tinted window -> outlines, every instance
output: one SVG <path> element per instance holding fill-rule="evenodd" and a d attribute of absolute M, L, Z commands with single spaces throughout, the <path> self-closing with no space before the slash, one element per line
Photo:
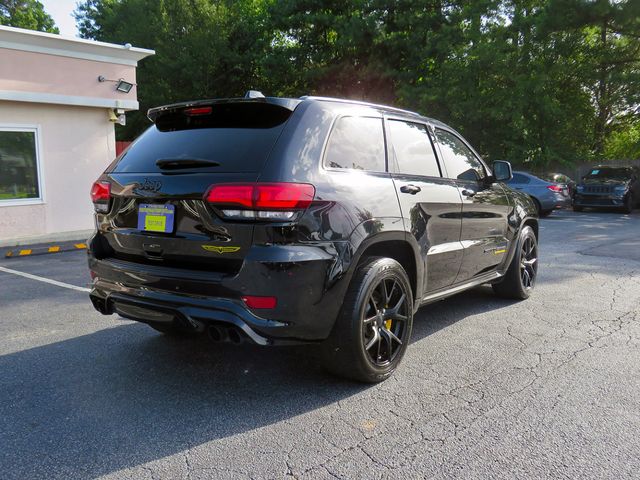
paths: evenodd
<path fill-rule="evenodd" d="M 633 173 L 631 168 L 598 168 L 596 167 L 589 172 L 586 176 L 587 179 L 600 179 L 623 180 L 631 178 Z"/>
<path fill-rule="evenodd" d="M 530 183 L 530 178 L 524 175 L 516 173 L 514 173 L 512 179 L 507 183 L 512 184 L 525 184 Z"/>
<path fill-rule="evenodd" d="M 245 103 L 213 105 L 211 114 L 192 117 L 185 115 L 183 111 L 173 112 L 158 117 L 155 125 L 151 127 L 138 138 L 125 153 L 114 168 L 113 172 L 130 173 L 145 173 L 161 171 L 155 163 L 159 160 L 190 159 L 212 160 L 220 165 L 198 169 L 197 171 L 228 172 L 256 172 L 261 170 L 281 132 L 291 112 L 281 107 L 268 104 Z"/>
<path fill-rule="evenodd" d="M 475 181 L 485 177 L 484 167 L 469 148 L 456 136 L 449 132 L 440 129 L 436 129 L 436 135 L 443 157 L 449 177 L 455 179 Z"/>
<path fill-rule="evenodd" d="M 40 197 L 38 175 L 35 131 L 15 131 L 0 131 L 0 201 L 7 200 L 33 199 Z"/>
<path fill-rule="evenodd" d="M 393 150 L 393 155 L 392 159 L 396 171 L 400 173 L 419 175 L 440 177 L 441 176 L 436 157 L 425 125 L 415 123 L 392 120 L 388 122 Z"/>
<path fill-rule="evenodd" d="M 325 157 L 325 165 L 332 168 L 340 168 L 373 171 L 385 171 L 385 154 L 382 119 L 358 117 L 343 117 L 338 119 L 332 131 L 327 147 Z"/>

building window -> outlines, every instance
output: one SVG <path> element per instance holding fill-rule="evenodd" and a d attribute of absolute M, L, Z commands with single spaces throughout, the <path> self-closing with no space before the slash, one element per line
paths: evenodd
<path fill-rule="evenodd" d="M 37 129 L 33 128 L 5 127 L 0 126 L 0 206 L 8 204 L 20 204 L 39 203 L 42 199 L 40 168 L 38 152 L 38 140 Z"/>

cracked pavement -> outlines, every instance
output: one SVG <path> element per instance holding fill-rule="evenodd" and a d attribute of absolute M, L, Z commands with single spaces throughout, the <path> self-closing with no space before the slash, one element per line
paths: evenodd
<path fill-rule="evenodd" d="M 145 326 L 94 312 L 86 294 L 0 272 L 0 476 L 5 479 L 67 478 L 150 479 L 375 478 L 637 478 L 640 467 L 640 228 L 640 211 L 631 215 L 600 212 L 558 212 L 541 221 L 540 268 L 536 292 L 525 302 L 504 301 L 485 286 L 423 308 L 417 313 L 411 345 L 400 368 L 390 380 L 374 386 L 354 384 L 328 376 L 317 365 L 317 355 L 308 347 L 281 348 L 238 347 L 213 344 L 205 340 L 167 339 Z M 5 267 L 84 287 L 89 280 L 82 251 L 1 261 Z"/>

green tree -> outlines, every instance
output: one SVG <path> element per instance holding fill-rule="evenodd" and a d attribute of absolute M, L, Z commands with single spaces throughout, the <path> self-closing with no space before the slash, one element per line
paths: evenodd
<path fill-rule="evenodd" d="M 616 123 L 617 118 L 626 115 L 640 105 L 640 2 L 631 0 L 624 1 L 602 0 L 551 0 L 548 5 L 548 26 L 550 30 L 574 32 L 579 32 L 579 51 L 574 59 L 583 66 L 580 70 L 585 88 L 590 92 L 595 112 L 592 134 L 592 149 L 595 157 L 602 157 L 608 137 L 614 130 L 614 125 L 620 133 L 620 124 Z M 634 121 L 624 122 L 633 130 L 638 123 L 637 115 Z"/>
<path fill-rule="evenodd" d="M 0 25 L 4 25 L 58 34 L 59 31 L 50 15 L 46 13 L 42 4 L 36 0 L 0 0 Z"/>
<path fill-rule="evenodd" d="M 228 1 L 188 0 L 88 0 L 79 4 L 75 13 L 80 33 L 83 38 L 119 43 L 127 43 L 155 49 L 156 55 L 141 62 L 137 73 L 141 111 L 128 115 L 128 125 L 117 130 L 118 138 L 131 139 L 149 124 L 144 114 L 149 107 L 191 99 L 242 96 L 246 90 L 257 87 L 257 64 L 263 53 L 268 39 L 261 34 L 264 17 L 263 3 L 251 0 Z"/>
<path fill-rule="evenodd" d="M 76 13 L 83 37 L 155 48 L 157 55 L 141 63 L 139 73 L 141 108 L 193 98 L 241 95 L 248 88 L 257 88 L 268 94 L 293 96 L 316 94 L 395 104 L 444 121 L 461 131 L 487 159 L 506 159 L 536 171 L 600 158 L 615 150 L 620 157 L 635 156 L 631 140 L 638 129 L 637 107 L 640 103 L 640 2 L 635 0 L 180 0 L 83 0 Z M 142 114 L 136 114 L 120 137 L 133 137 L 146 123 Z"/>

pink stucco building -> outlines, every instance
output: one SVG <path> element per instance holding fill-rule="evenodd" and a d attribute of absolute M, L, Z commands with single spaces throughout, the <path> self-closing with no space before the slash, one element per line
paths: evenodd
<path fill-rule="evenodd" d="M 154 54 L 152 50 L 85 40 L 26 30 L 0 26 L 0 245 L 50 238 L 81 238 L 93 225 L 92 215 L 93 207 L 89 198 L 90 185 L 115 157 L 115 123 L 119 115 L 138 108 L 136 84 L 136 66 L 141 59 Z"/>

